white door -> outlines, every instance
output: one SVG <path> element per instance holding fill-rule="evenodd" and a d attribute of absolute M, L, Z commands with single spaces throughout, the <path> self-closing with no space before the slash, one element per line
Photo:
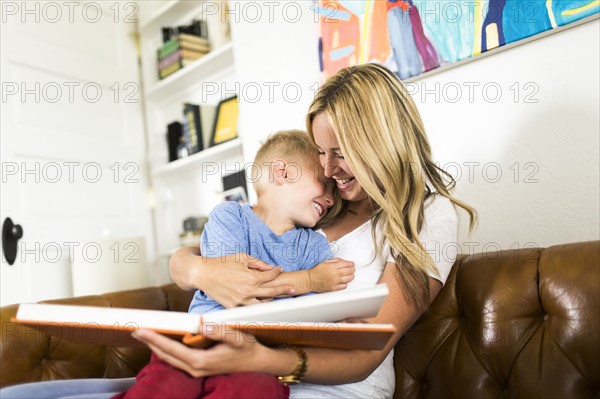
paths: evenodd
<path fill-rule="evenodd" d="M 18 243 L 15 262 L 10 266 L 2 253 L 0 305 L 72 295 L 71 263 L 84 260 L 91 267 L 101 268 L 110 260 L 137 257 L 136 248 L 113 247 L 100 253 L 103 238 L 144 238 L 148 248 L 152 248 L 150 212 L 148 208 L 142 109 L 135 43 L 132 35 L 137 17 L 137 5 L 133 2 L 2 2 L 1 48 L 1 151 L 2 161 L 1 224 L 8 218 L 23 228 L 23 236 Z"/>

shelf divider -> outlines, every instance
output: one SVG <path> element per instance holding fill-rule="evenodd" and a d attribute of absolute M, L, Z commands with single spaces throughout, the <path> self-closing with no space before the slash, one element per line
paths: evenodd
<path fill-rule="evenodd" d="M 237 151 L 242 152 L 242 142 L 240 138 L 234 139 L 207 149 L 184 158 L 176 160 L 152 169 L 152 176 L 155 178 L 165 178 L 175 173 L 187 172 L 200 167 L 202 163 L 220 158 L 231 152 Z"/>

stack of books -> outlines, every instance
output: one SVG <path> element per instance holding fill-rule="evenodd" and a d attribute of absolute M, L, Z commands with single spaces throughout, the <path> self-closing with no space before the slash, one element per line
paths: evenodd
<path fill-rule="evenodd" d="M 163 79 L 189 64 L 205 55 L 210 51 L 210 46 L 207 38 L 191 34 L 184 33 L 180 33 L 173 36 L 167 41 L 157 50 L 158 66 L 158 71 L 159 79 Z"/>

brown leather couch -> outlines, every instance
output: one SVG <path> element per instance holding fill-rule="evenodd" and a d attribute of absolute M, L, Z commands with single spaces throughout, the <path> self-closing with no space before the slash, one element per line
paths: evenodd
<path fill-rule="evenodd" d="M 507 397 L 532 398 L 600 398 L 600 241 L 553 246 L 545 249 L 525 249 L 461 256 L 457 261 L 446 284 L 427 314 L 418 321 L 398 343 L 395 354 L 396 378 L 396 398 L 439 398 L 462 397 L 466 398 Z M 23 382 L 66 378 L 117 377 L 133 376 L 149 359 L 149 350 L 71 344 L 11 323 L 16 305 L 1 307 L 0 387 Z M 171 285 L 166 286 L 47 302 L 105 306 L 162 309 L 185 311 L 192 295 Z"/>

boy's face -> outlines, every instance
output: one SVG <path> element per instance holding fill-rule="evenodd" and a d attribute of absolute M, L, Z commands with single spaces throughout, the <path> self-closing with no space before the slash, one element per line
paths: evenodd
<path fill-rule="evenodd" d="M 294 225 L 304 227 L 313 227 L 326 214 L 328 210 L 333 204 L 333 196 L 334 180 L 325 177 L 323 168 L 318 161 L 318 156 L 313 159 L 302 162 L 298 162 L 290 163 L 288 167 L 288 182 L 283 192 L 285 205 L 292 222 Z"/>

